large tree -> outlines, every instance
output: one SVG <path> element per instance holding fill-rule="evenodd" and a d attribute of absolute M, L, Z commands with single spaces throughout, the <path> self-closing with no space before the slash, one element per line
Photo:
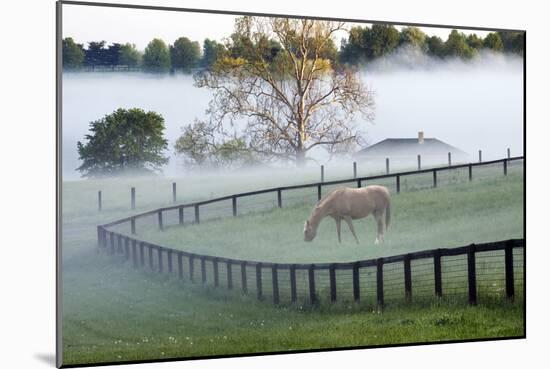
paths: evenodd
<path fill-rule="evenodd" d="M 458 57 L 464 59 L 468 59 L 474 56 L 474 50 L 469 46 L 467 42 L 467 38 L 465 34 L 456 30 L 452 30 L 449 35 L 447 40 L 445 43 L 445 52 L 446 56 Z"/>
<path fill-rule="evenodd" d="M 185 37 L 179 37 L 170 48 L 170 52 L 172 68 L 176 69 L 180 69 L 188 73 L 192 69 L 198 66 L 201 57 L 200 52 L 200 46 L 198 42 L 194 42 Z"/>
<path fill-rule="evenodd" d="M 217 60 L 213 67 L 195 75 L 196 86 L 213 90 L 213 97 L 207 110 L 208 118 L 205 124 L 215 129 L 217 135 L 245 138 L 247 148 L 264 159 L 291 161 L 303 166 L 308 152 L 317 147 L 324 148 L 331 154 L 348 150 L 362 139 L 354 120 L 357 114 L 362 114 L 364 121 L 373 120 L 374 96 L 363 84 L 356 70 L 343 66 L 336 67 L 332 61 L 323 57 L 333 45 L 331 41 L 337 32 L 344 30 L 344 23 L 301 19 L 242 17 L 235 21 L 235 33 L 240 37 L 232 37 L 226 46 L 227 50 L 233 49 L 235 39 L 239 39 L 240 57 L 225 56 Z M 273 45 L 278 45 L 278 52 L 274 50 Z"/>
<path fill-rule="evenodd" d="M 94 177 L 110 175 L 117 175 L 125 172 L 138 173 L 159 171 L 162 165 L 166 164 L 169 160 L 163 154 L 169 144 L 163 135 L 164 128 L 164 118 L 156 112 L 146 112 L 141 109 L 133 108 L 128 110 L 120 108 L 105 117 L 90 123 L 90 133 L 85 136 L 87 143 L 78 142 L 77 146 L 79 157 L 83 164 L 77 169 L 86 177 Z"/>
<path fill-rule="evenodd" d="M 63 68 L 76 68 L 81 67 L 84 60 L 85 54 L 82 44 L 76 44 L 71 37 L 67 37 L 62 40 L 62 50 Z"/>
<path fill-rule="evenodd" d="M 168 48 L 166 44 L 163 40 L 156 38 L 151 41 L 147 46 L 145 50 L 143 55 L 142 62 L 144 69 L 154 72 L 165 72 L 169 70 L 171 66 L 170 53 Z"/>
<path fill-rule="evenodd" d="M 135 44 L 126 43 L 120 47 L 119 64 L 123 65 L 127 65 L 129 67 L 136 67 L 140 65 L 142 56 L 140 52 L 136 48 Z"/>
<path fill-rule="evenodd" d="M 210 69 L 214 64 L 217 60 L 223 56 L 225 52 L 225 48 L 223 44 L 219 43 L 213 40 L 206 38 L 203 43 L 203 55 L 199 65 L 203 68 Z"/>
<path fill-rule="evenodd" d="M 503 44 L 499 34 L 495 32 L 494 32 L 487 34 L 488 35 L 484 38 L 483 43 L 484 47 L 489 49 L 493 51 L 503 51 Z"/>

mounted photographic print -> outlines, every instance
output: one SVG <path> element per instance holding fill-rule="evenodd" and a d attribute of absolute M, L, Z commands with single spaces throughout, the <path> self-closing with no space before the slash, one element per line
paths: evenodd
<path fill-rule="evenodd" d="M 515 30 L 390 23 L 360 18 L 355 20 L 203 10 L 61 1 L 57 3 L 58 223 L 58 367 L 174 360 L 419 344 L 525 338 L 525 122 L 524 105 L 525 31 Z"/>

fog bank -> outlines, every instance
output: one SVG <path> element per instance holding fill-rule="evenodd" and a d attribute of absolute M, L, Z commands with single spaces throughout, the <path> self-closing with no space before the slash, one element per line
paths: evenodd
<path fill-rule="evenodd" d="M 523 61 L 519 57 L 485 53 L 471 61 L 452 60 L 440 61 L 410 49 L 403 49 L 391 56 L 380 59 L 366 66 L 362 72 L 362 79 L 375 92 L 376 116 L 374 123 L 358 122 L 370 145 L 386 138 L 414 138 L 421 129 L 427 138 L 435 137 L 468 153 L 473 160 L 477 160 L 477 150 L 482 149 L 485 160 L 503 157 L 509 146 L 513 155 L 521 155 L 523 150 Z M 181 127 L 192 123 L 195 118 L 202 118 L 211 96 L 210 91 L 193 87 L 193 77 L 185 75 L 151 75 L 143 73 L 63 73 L 63 175 L 65 180 L 79 178 L 79 173 L 75 170 L 79 165 L 76 142 L 83 139 L 88 130 L 89 123 L 111 113 L 116 109 L 137 107 L 158 112 L 165 118 L 166 135 L 169 140 L 170 163 L 163 172 L 171 176 L 183 175 L 184 171 L 180 162 L 173 154 L 173 144 L 181 132 Z M 320 162 L 326 159 L 323 155 L 315 154 Z M 337 165 L 333 161 L 327 165 Z"/>

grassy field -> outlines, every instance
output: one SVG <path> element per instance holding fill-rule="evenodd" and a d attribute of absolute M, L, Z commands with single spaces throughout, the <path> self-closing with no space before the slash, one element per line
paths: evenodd
<path fill-rule="evenodd" d="M 303 305 L 275 307 L 239 293 L 204 288 L 144 270 L 136 271 L 127 263 L 99 252 L 96 246 L 95 225 L 129 215 L 129 188 L 134 185 L 138 190 L 138 212 L 170 203 L 171 179 L 129 179 L 121 181 L 84 181 L 63 183 L 63 332 L 64 364 L 87 363 L 293 350 L 519 336 L 524 335 L 523 302 L 507 303 L 497 299 L 475 307 L 468 306 L 463 299 L 426 300 L 409 306 L 390 304 L 381 312 L 368 303 L 341 303 L 311 307 Z M 374 226 L 372 221 L 360 221 L 355 225 L 361 244 L 354 243 L 348 230 L 343 228 L 343 243 L 337 246 L 334 224 L 328 220 L 321 224 L 319 236 L 311 245 L 301 241 L 302 224 L 310 209 L 311 198 L 297 194 L 293 203 L 287 196 L 283 210 L 263 211 L 274 204 L 269 198 L 259 213 L 244 214 L 256 210 L 253 203 L 242 203 L 242 216 L 204 222 L 197 226 L 170 228 L 162 233 L 145 226 L 137 229 L 140 237 L 188 250 L 249 258 L 268 258 L 279 261 L 344 261 L 434 247 L 449 247 L 479 242 L 523 236 L 523 186 L 522 167 L 511 168 L 508 178 L 501 177 L 498 167 L 477 172 L 476 180 L 469 185 L 462 175 L 442 176 L 440 189 L 420 190 L 429 187 L 429 180 L 411 178 L 407 182 L 407 191 L 394 196 L 392 225 L 383 246 L 373 246 Z M 263 176 L 248 175 L 241 180 L 229 179 L 220 186 L 221 178 L 178 179 L 179 200 L 184 202 L 264 187 L 268 180 Z M 299 177 L 271 179 L 270 186 L 299 182 L 307 180 Z M 98 214 L 96 199 L 98 188 L 104 192 L 104 211 Z M 271 224 L 267 230 L 261 224 Z"/>

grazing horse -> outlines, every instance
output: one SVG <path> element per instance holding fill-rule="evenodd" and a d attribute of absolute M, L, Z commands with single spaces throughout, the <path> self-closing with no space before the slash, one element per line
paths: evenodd
<path fill-rule="evenodd" d="M 352 219 L 358 219 L 366 217 L 372 213 L 377 222 L 377 236 L 375 240 L 375 244 L 383 242 L 384 232 L 384 212 L 385 214 L 385 228 L 388 228 L 390 221 L 390 194 L 387 188 L 383 186 L 372 185 L 361 188 L 339 188 L 329 193 L 318 202 L 304 226 L 304 241 L 311 241 L 315 238 L 319 224 L 324 217 L 329 216 L 335 220 L 338 237 L 338 241 L 341 242 L 340 227 L 342 219 L 346 221 L 357 243 L 359 243 L 352 223 Z"/>

